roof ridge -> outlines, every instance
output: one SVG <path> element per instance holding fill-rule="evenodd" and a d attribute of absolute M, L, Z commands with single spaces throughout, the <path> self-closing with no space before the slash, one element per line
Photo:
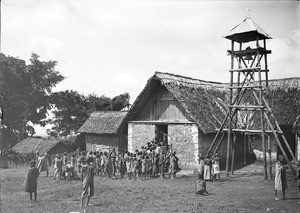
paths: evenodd
<path fill-rule="evenodd" d="M 190 77 L 180 75 L 176 74 L 169 73 L 165 72 L 162 72 L 156 71 L 154 75 L 154 76 L 158 74 L 163 74 L 172 76 L 186 79 L 197 81 L 203 83 L 217 84 L 222 85 L 227 85 L 228 83 L 214 81 L 210 81 L 198 79 Z"/>

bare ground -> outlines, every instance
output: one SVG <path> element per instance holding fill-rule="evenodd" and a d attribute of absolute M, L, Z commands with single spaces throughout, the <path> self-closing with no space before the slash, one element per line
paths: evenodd
<path fill-rule="evenodd" d="M 29 194 L 24 192 L 24 181 L 28 168 L 10 169 L 1 169 L 1 212 L 114 212 L 195 212 L 199 213 L 204 212 L 299 212 L 300 208 L 300 195 L 297 189 L 297 183 L 288 175 L 289 187 L 287 191 L 286 200 L 274 201 L 274 180 L 263 180 L 262 168 L 260 164 L 253 164 L 236 171 L 234 176 L 226 178 L 223 170 L 221 173 L 221 182 L 207 182 L 207 191 L 212 194 L 208 196 L 195 195 L 194 190 L 196 178 L 183 170 L 176 180 L 166 179 L 162 180 L 158 179 L 148 179 L 143 181 L 122 179 L 114 180 L 109 180 L 105 177 L 95 176 L 95 194 L 92 198 L 89 206 L 80 207 L 80 198 L 82 187 L 81 181 L 56 181 L 52 179 L 53 169 L 50 170 L 51 177 L 46 177 L 45 173 L 41 174 L 38 180 L 38 199 L 37 203 L 29 201 Z M 281 192 L 278 196 L 282 197 Z"/>

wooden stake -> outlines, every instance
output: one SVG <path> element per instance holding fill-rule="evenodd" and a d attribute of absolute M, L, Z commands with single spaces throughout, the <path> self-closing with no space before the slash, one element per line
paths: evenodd
<path fill-rule="evenodd" d="M 248 164 L 247 163 L 246 161 L 248 161 L 246 159 L 247 155 L 246 157 L 247 149 L 247 140 L 246 142 L 247 138 L 246 132 L 244 132 L 243 134 L 244 138 L 243 136 L 244 148 L 243 146 L 244 150 L 244 165 Z"/>
<path fill-rule="evenodd" d="M 226 163 L 226 172 L 227 178 L 229 175 L 229 163 L 230 153 L 231 135 L 231 120 L 229 120 L 228 129 L 228 135 L 227 146 Z M 234 47 L 234 42 L 232 39 L 231 44 L 231 48 L 232 52 L 231 57 L 231 69 L 235 68 L 234 67 L 234 53 L 233 55 Z M 232 105 L 233 89 L 228 89 L 230 90 L 229 101 L 229 106 Z M 230 72 L 230 85 L 232 88 L 233 84 L 233 72 Z M 229 118 L 231 118 L 232 109 L 230 107 L 229 110 Z"/>
<path fill-rule="evenodd" d="M 272 178 L 272 163 L 271 148 L 271 144 L 270 135 L 267 136 L 268 140 L 268 144 L 267 142 L 268 146 L 267 149 L 269 156 L 269 176 L 271 180 Z"/>
<path fill-rule="evenodd" d="M 234 175 L 234 167 L 235 153 L 236 138 L 236 133 L 233 133 L 232 149 L 232 154 L 231 169 L 231 174 Z"/>

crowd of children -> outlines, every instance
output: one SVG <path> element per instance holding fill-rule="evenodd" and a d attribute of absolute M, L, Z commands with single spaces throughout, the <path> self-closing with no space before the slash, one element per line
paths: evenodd
<path fill-rule="evenodd" d="M 200 175 L 202 176 L 204 180 L 208 181 L 213 180 L 213 181 L 218 180 L 220 181 L 220 162 L 218 154 L 216 153 L 213 158 L 211 158 L 208 156 L 199 158 L 198 177 L 199 179 Z"/>
<path fill-rule="evenodd" d="M 175 151 L 172 149 L 172 145 L 165 143 L 154 141 L 147 143 L 147 146 L 141 147 L 141 151 L 137 149 L 133 152 L 119 151 L 114 148 L 109 148 L 108 152 L 96 151 L 97 152 L 87 151 L 82 151 L 78 150 L 70 156 L 65 153 L 61 155 L 57 153 L 52 163 L 55 170 L 52 178 L 59 180 L 64 178 L 69 179 L 78 177 L 75 170 L 77 166 L 83 186 L 81 205 L 83 205 L 84 198 L 87 198 L 87 206 L 90 198 L 94 193 L 94 175 L 105 176 L 109 178 L 122 178 L 143 180 L 149 177 L 158 177 L 165 178 L 165 173 L 172 179 L 176 178 L 176 173 L 181 170 L 178 166 L 178 158 Z M 204 157 L 200 157 L 198 166 L 198 178 L 195 191 L 196 194 L 205 195 L 209 194 L 206 189 L 206 181 L 214 180 L 220 180 L 219 158 L 217 153 L 211 158 L 208 156 Z M 30 193 L 30 201 L 33 193 L 35 202 L 37 198 L 37 179 L 42 171 L 47 171 L 47 177 L 49 171 L 48 169 L 47 154 L 41 156 L 37 153 L 36 159 L 38 163 L 36 168 L 36 161 L 31 161 L 29 170 L 25 182 L 25 191 Z M 287 187 L 286 171 L 287 167 L 285 159 L 282 155 L 279 155 L 275 168 L 275 199 L 278 200 L 277 190 L 281 190 L 285 200 L 285 191 Z M 300 174 L 298 165 L 298 179 Z"/>
<path fill-rule="evenodd" d="M 85 160 L 90 157 L 93 161 L 96 171 L 99 176 L 106 176 L 111 179 L 112 178 L 116 179 L 117 178 L 138 179 L 142 180 L 151 177 L 158 177 L 165 178 L 165 175 L 167 175 L 172 179 L 176 178 L 176 173 L 181 170 L 178 166 L 178 162 L 179 160 L 175 152 L 170 145 L 164 144 L 153 141 L 147 143 L 147 146 L 137 149 L 133 152 L 124 151 L 116 150 L 114 147 L 109 149 L 108 151 L 81 151 L 83 152 L 78 151 L 76 159 L 77 161 L 78 172 L 82 174 L 83 173 L 82 168 L 85 164 Z"/>

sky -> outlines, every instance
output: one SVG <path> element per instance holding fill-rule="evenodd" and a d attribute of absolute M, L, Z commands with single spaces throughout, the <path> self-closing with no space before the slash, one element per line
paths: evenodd
<path fill-rule="evenodd" d="M 57 85 L 54 91 L 75 90 L 85 95 L 94 93 L 100 96 L 104 95 L 112 98 L 125 92 L 130 94 L 132 103 L 156 71 L 177 74 L 203 80 L 225 82 L 229 82 L 230 57 L 225 53 L 230 47 L 230 41 L 221 37 L 245 18 L 247 8 L 251 9 L 248 15 L 265 31 L 274 38 L 267 41 L 267 48 L 273 51 L 268 57 L 270 79 L 293 77 L 300 77 L 300 7 L 298 1 L 150 1 L 112 1 L 90 0 L 1 0 L 1 52 L 28 61 L 32 53 L 37 53 L 42 61 L 54 60 L 58 62 L 56 69 L 67 78 Z"/>

